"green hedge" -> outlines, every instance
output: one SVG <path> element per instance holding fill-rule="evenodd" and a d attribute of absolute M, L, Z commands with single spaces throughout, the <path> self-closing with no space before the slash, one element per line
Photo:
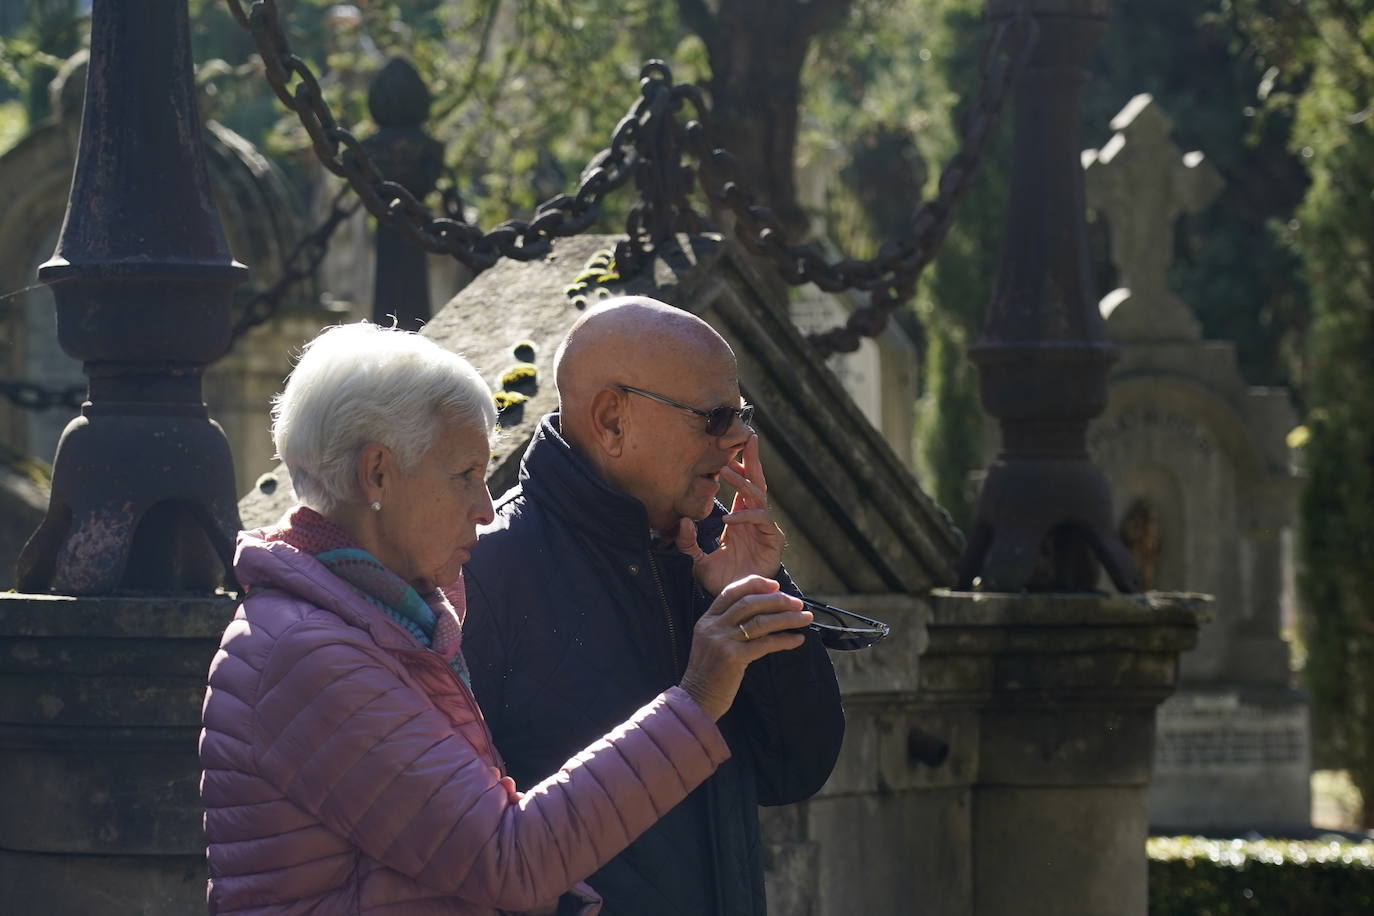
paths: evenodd
<path fill-rule="evenodd" d="M 1337 916 L 1374 914 L 1374 842 L 1259 840 L 1214 840 L 1197 837 L 1155 837 L 1148 839 L 1149 875 L 1149 913 L 1153 916 L 1230 916 L 1234 914 L 1263 914 L 1267 916 Z"/>

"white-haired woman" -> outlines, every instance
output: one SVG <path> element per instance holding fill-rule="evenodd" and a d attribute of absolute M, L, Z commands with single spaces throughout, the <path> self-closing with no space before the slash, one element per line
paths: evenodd
<path fill-rule="evenodd" d="M 484 481 L 495 414 L 489 390 L 469 363 L 416 334 L 364 324 L 329 329 L 308 346 L 275 405 L 273 435 L 300 502 L 276 527 L 241 534 L 235 570 L 246 595 L 210 669 L 201 745 L 211 913 L 306 913 L 464 914 L 547 908 L 561 896 L 568 912 L 595 913 L 595 894 L 575 884 L 601 866 L 712 772 L 730 753 L 714 723 L 730 705 L 749 661 L 797 645 L 811 615 L 770 581 L 754 577 L 729 586 L 695 628 L 689 668 L 680 686 L 666 691 L 543 783 L 520 794 L 506 776 L 471 692 L 461 650 L 462 587 L 454 587 L 469 550 L 493 509 Z"/>

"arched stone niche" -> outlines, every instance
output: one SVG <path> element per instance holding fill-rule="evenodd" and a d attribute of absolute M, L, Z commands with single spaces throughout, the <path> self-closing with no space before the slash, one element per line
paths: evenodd
<path fill-rule="evenodd" d="M 1119 526 L 1138 505 L 1153 511 L 1157 530 L 1155 589 L 1204 592 L 1216 595 L 1216 620 L 1203 629 L 1197 649 L 1183 657 L 1184 677 L 1190 680 L 1205 681 L 1227 678 L 1250 666 L 1243 657 L 1250 636 L 1279 637 L 1282 570 L 1277 553 L 1283 531 L 1291 522 L 1291 479 L 1286 468 L 1272 468 L 1242 415 L 1229 401 L 1192 380 L 1144 375 L 1115 378 L 1111 386 L 1108 407 L 1091 428 L 1088 447 L 1111 481 Z M 1286 672 L 1282 667 L 1264 679 L 1281 681 Z"/>

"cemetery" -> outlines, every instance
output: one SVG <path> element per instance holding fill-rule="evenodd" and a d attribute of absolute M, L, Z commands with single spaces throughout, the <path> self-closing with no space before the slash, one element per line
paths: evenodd
<path fill-rule="evenodd" d="M 523 483 L 525 453 L 560 403 L 560 345 L 603 300 L 644 295 L 706 322 L 732 350 L 791 579 L 807 597 L 886 624 L 880 642 L 829 654 L 844 710 L 844 740 L 829 779 L 803 802 L 758 807 L 760 868 L 772 916 L 1132 916 L 1374 913 L 1374 612 L 1364 574 L 1374 557 L 1374 378 L 1368 158 L 1374 3 L 1314 0 L 1305 18 L 1285 4 L 1126 0 L 682 0 L 643 12 L 605 3 L 169 1 L 154 15 L 122 0 L 38 0 L 0 16 L 0 523 L 0 910 L 14 914 L 201 913 L 208 891 L 202 772 L 207 673 L 247 591 L 235 575 L 237 536 L 276 525 L 301 501 L 273 438 L 273 401 L 308 342 L 333 324 L 396 325 L 469 360 L 493 393 L 498 428 L 485 478 L 493 499 Z"/>

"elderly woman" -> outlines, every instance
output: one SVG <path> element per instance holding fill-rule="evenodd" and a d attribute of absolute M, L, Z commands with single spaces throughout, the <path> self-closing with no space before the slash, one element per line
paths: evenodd
<path fill-rule="evenodd" d="M 462 586 L 455 587 L 481 524 L 491 521 L 493 509 L 484 478 L 495 415 L 490 393 L 470 364 L 416 334 L 362 324 L 329 329 L 308 346 L 275 406 L 273 436 L 301 503 L 274 528 L 242 533 L 234 569 L 246 595 L 210 668 L 201 745 L 211 913 L 468 914 L 552 907 L 565 891 L 559 912 L 596 913 L 595 894 L 576 883 L 600 867 L 714 771 L 730 754 L 714 722 L 729 708 L 749 661 L 799 645 L 810 614 L 769 580 L 753 577 L 728 586 L 695 627 L 688 669 L 680 685 L 665 691 L 547 780 L 521 794 L 506 776 L 471 691 L 461 649 Z"/>

